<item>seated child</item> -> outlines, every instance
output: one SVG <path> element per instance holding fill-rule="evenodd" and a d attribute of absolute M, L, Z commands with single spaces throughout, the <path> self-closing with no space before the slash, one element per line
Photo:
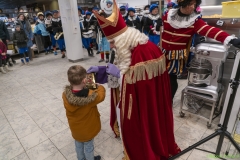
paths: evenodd
<path fill-rule="evenodd" d="M 86 78 L 87 74 L 86 69 L 79 65 L 75 65 L 70 67 L 67 73 L 68 75 L 68 81 L 70 82 L 70 86 L 66 86 L 64 91 L 62 95 L 64 106 L 66 110 L 66 114 L 72 135 L 75 140 L 76 151 L 78 160 L 100 160 L 101 156 L 94 156 L 94 145 L 93 140 L 95 136 L 99 133 L 101 128 L 100 115 L 97 108 L 97 104 L 101 103 L 105 98 L 105 88 L 100 85 L 94 90 L 86 88 L 87 79 Z"/>
<path fill-rule="evenodd" d="M 7 48 L 5 44 L 3 43 L 1 39 L 0 40 L 0 71 L 5 74 L 8 73 L 5 71 L 11 71 L 8 67 L 6 59 L 7 59 Z"/>

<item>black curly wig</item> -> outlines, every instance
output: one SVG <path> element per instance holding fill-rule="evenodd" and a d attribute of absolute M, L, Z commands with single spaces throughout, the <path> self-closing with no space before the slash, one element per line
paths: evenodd
<path fill-rule="evenodd" d="M 178 6 L 181 7 L 185 8 L 186 7 L 193 1 L 191 0 L 177 0 Z M 202 0 L 196 0 L 196 8 L 198 5 L 199 7 L 202 2 Z"/>
<path fill-rule="evenodd" d="M 145 11 L 147 9 L 145 8 L 150 8 L 150 5 L 146 5 L 144 8 Z"/>

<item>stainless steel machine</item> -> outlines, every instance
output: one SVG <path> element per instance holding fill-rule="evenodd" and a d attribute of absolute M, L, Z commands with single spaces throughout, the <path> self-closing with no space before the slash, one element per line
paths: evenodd
<path fill-rule="evenodd" d="M 221 102 L 224 90 L 224 86 L 222 85 L 223 71 L 223 67 L 226 60 L 227 54 L 228 56 L 228 51 L 224 45 L 218 42 L 214 42 L 209 43 L 208 39 L 206 42 L 200 44 L 195 48 L 190 49 L 196 54 L 190 64 L 189 70 L 188 82 L 188 86 L 186 86 L 182 92 L 181 104 L 180 109 L 180 114 L 182 118 L 184 115 L 183 110 L 198 115 L 202 118 L 208 120 L 208 127 L 210 127 L 213 119 L 213 115 L 216 111 L 220 111 L 221 106 Z M 205 109 L 210 108 L 210 116 L 207 118 L 200 115 L 199 112 L 205 105 Z M 183 107 L 183 103 L 185 104 L 185 108 Z"/>
<path fill-rule="evenodd" d="M 196 115 L 208 121 L 207 127 L 210 127 L 215 114 L 216 115 L 219 115 L 222 111 L 226 96 L 227 91 L 229 86 L 229 82 L 232 72 L 234 63 L 238 50 L 234 47 L 227 48 L 217 41 L 212 39 L 206 38 L 205 42 L 200 44 L 191 50 L 195 53 L 194 59 L 190 62 L 188 81 L 188 85 L 182 92 L 181 104 L 180 109 L 180 116 L 184 118 L 185 112 L 187 112 Z M 217 27 L 227 32 L 231 35 L 236 35 L 234 36 L 240 37 L 240 19 L 236 19 L 230 18 L 226 19 L 216 18 L 208 18 L 204 19 L 207 24 L 212 26 Z"/>

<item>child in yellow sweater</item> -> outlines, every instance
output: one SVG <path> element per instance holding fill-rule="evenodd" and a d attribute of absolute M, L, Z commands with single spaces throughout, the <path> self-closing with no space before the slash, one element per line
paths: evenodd
<path fill-rule="evenodd" d="M 99 84 L 96 90 L 86 89 L 86 76 L 87 74 L 86 69 L 79 65 L 75 65 L 70 67 L 68 71 L 68 81 L 70 82 L 70 86 L 66 86 L 62 96 L 64 104 L 66 110 L 66 114 L 72 135 L 75 140 L 75 143 L 78 160 L 99 160 L 102 158 L 99 156 L 94 156 L 94 147 L 93 140 L 96 135 L 100 132 L 101 126 L 100 119 L 100 115 L 97 108 L 97 104 L 105 100 L 105 88 Z"/>

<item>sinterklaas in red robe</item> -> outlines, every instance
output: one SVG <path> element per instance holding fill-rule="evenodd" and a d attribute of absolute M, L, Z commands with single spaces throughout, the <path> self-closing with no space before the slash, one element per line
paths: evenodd
<path fill-rule="evenodd" d="M 170 84 L 168 72 L 166 68 L 165 56 L 164 56 L 159 48 L 151 42 L 146 43 L 148 44 L 139 45 L 132 50 L 131 64 L 130 68 L 123 76 L 121 91 L 121 97 L 119 105 L 121 112 L 121 128 L 123 144 L 127 155 L 125 159 L 136 160 L 166 160 L 173 155 L 175 155 L 180 152 L 180 148 L 176 144 L 174 136 L 174 125 L 172 107 L 172 102 Z"/>

